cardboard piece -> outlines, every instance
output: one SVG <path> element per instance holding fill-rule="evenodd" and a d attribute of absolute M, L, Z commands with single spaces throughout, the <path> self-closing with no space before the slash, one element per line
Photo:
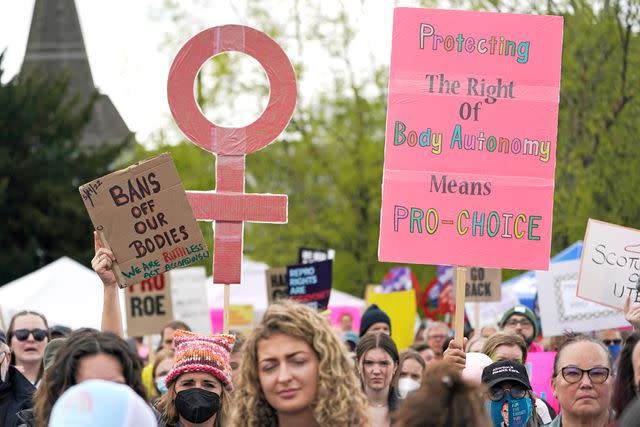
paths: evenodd
<path fill-rule="evenodd" d="M 149 279 L 144 280 L 138 284 L 131 285 L 126 289 L 125 300 L 127 324 L 127 335 L 131 337 L 157 334 L 162 325 L 173 320 L 172 300 L 171 289 L 171 282 L 169 274 L 164 273 Z"/>
<path fill-rule="evenodd" d="M 287 275 L 287 267 L 280 267 L 276 268 L 266 269 L 267 297 L 268 305 L 280 299 L 287 299 L 289 290 Z"/>
<path fill-rule="evenodd" d="M 209 250 L 197 225 L 171 155 L 166 153 L 135 164 L 127 168 L 102 177 L 81 186 L 79 190 L 95 229 L 101 233 L 103 243 L 108 244 L 117 259 L 116 273 L 121 287 L 131 285 L 173 269 L 183 267 L 209 257 Z"/>
<path fill-rule="evenodd" d="M 170 272 L 174 319 L 183 321 L 190 327 L 192 331 L 202 334 L 212 334 L 212 328 L 207 300 L 206 281 L 206 269 L 203 267 L 192 267 Z"/>
<path fill-rule="evenodd" d="M 558 336 L 567 331 L 582 332 L 588 333 L 592 331 L 629 326 L 621 311 L 576 297 L 580 260 L 552 263 L 548 272 L 538 271 L 536 275 L 542 331 L 544 337 Z"/>
<path fill-rule="evenodd" d="M 411 8 L 396 8 L 394 13 L 378 259 L 391 262 L 545 270 L 549 267 L 562 38 L 563 17 Z"/>
<path fill-rule="evenodd" d="M 399 350 L 402 351 L 410 346 L 413 342 L 414 338 L 413 334 L 417 311 L 416 306 L 416 298 L 415 291 L 413 290 L 387 293 L 369 293 L 366 298 L 367 304 L 377 304 L 380 309 L 388 314 L 391 320 L 391 335 Z"/>
<path fill-rule="evenodd" d="M 495 302 L 501 300 L 501 293 L 502 273 L 501 269 L 496 269 L 477 267 L 472 267 L 466 269 L 465 292 L 465 298 L 467 302 Z"/>
<path fill-rule="evenodd" d="M 168 82 L 168 96 L 170 108 L 176 123 L 188 140 L 208 151 L 217 155 L 216 172 L 216 192 L 189 192 L 189 200 L 199 220 L 215 220 L 214 239 L 213 282 L 221 284 L 240 284 L 243 241 L 243 221 L 254 221 L 280 223 L 287 223 L 287 195 L 248 195 L 244 193 L 245 171 L 245 155 L 256 151 L 271 143 L 286 128 L 295 107 L 297 94 L 295 74 L 289 59 L 279 45 L 265 34 L 249 27 L 237 25 L 225 25 L 204 30 L 193 37 L 180 49 L 171 66 Z M 243 52 L 255 58 L 262 66 L 269 80 L 270 94 L 268 105 L 260 117 L 245 128 L 220 127 L 209 121 L 202 113 L 194 97 L 193 89 L 194 81 L 202 65 L 213 56 L 226 51 Z"/>
<path fill-rule="evenodd" d="M 625 227 L 600 221 L 589 219 L 585 236 L 576 296 L 607 306 L 619 309 L 623 308 L 626 300 L 630 295 L 632 303 L 640 303 L 640 295 L 637 287 L 640 276 L 640 230 Z"/>
<path fill-rule="evenodd" d="M 553 394 L 553 389 L 551 385 L 551 381 L 553 374 L 553 364 L 556 352 L 534 352 L 528 354 L 525 364 L 527 368 L 532 389 L 537 396 L 542 398 L 553 407 L 557 413 L 559 410 L 559 403 L 555 398 Z"/>
<path fill-rule="evenodd" d="M 304 303 L 320 311 L 327 309 L 331 291 L 332 283 L 332 272 L 333 260 L 305 264 L 287 266 L 287 278 L 289 299 Z"/>

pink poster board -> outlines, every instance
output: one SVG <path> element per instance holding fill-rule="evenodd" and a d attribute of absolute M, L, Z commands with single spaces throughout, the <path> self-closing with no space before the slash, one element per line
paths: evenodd
<path fill-rule="evenodd" d="M 222 333 L 223 329 L 224 317 L 224 310 L 222 309 L 214 308 L 209 310 L 210 316 L 212 329 L 212 333 L 217 334 Z"/>
<path fill-rule="evenodd" d="M 394 18 L 386 131 L 379 252 L 379 261 L 547 270 L 550 252 L 562 39 L 562 17 L 410 8 L 395 8 Z"/>
<path fill-rule="evenodd" d="M 353 331 L 357 332 L 359 331 L 362 314 L 362 312 L 360 308 L 352 306 L 329 306 L 328 309 L 330 310 L 329 319 L 332 326 L 336 327 L 340 327 L 340 319 L 343 314 L 347 314 L 351 315 L 352 319 Z"/>
<path fill-rule="evenodd" d="M 559 410 L 559 405 L 553 394 L 553 390 L 551 385 L 551 381 L 553 373 L 553 365 L 556 352 L 535 352 L 533 353 L 528 353 L 526 364 L 529 375 L 531 385 L 533 390 L 537 396 L 542 398 L 553 407 L 557 413 Z"/>

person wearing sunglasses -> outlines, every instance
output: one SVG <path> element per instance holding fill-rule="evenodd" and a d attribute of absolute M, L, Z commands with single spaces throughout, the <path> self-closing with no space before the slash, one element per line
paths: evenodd
<path fill-rule="evenodd" d="M 503 360 L 491 364 L 485 367 L 482 374 L 482 382 L 487 389 L 488 405 L 488 411 L 495 427 L 513 427 L 517 426 L 538 427 L 544 425 L 544 420 L 536 413 L 536 399 L 529 381 L 526 369 L 522 364 L 509 360 Z"/>
<path fill-rule="evenodd" d="M 580 334 L 568 334 L 567 339 L 559 348 L 554 361 L 554 371 L 552 379 L 553 393 L 560 405 L 561 413 L 550 425 L 550 427 L 572 427 L 577 426 L 604 427 L 608 425 L 614 412 L 610 410 L 610 404 L 614 381 L 612 377 L 612 362 L 610 353 L 604 344 L 599 340 Z"/>
<path fill-rule="evenodd" d="M 34 311 L 25 311 L 17 312 L 11 319 L 7 333 L 7 341 L 11 348 L 13 357 L 11 363 L 16 366 L 31 383 L 37 386 L 44 372 L 43 361 L 45 348 L 49 340 L 47 320 L 44 315 Z"/>
<path fill-rule="evenodd" d="M 611 354 L 615 365 L 618 357 L 622 348 L 622 342 L 623 344 L 622 336 L 620 330 L 616 329 L 607 329 L 596 332 L 596 338 L 603 342 L 608 349 Z"/>
<path fill-rule="evenodd" d="M 6 336 L 2 330 L 0 330 L 0 426 L 12 427 L 17 425 L 17 412 L 31 407 L 31 398 L 36 389 L 11 363 L 12 354 L 8 345 Z"/>

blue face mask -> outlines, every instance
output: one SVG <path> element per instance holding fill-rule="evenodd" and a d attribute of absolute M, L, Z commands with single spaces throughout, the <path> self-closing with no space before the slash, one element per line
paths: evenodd
<path fill-rule="evenodd" d="M 615 344 L 607 346 L 610 353 L 613 359 L 616 359 L 618 356 L 621 350 L 622 346 L 621 344 Z"/>
<path fill-rule="evenodd" d="M 163 377 L 159 377 L 156 381 L 156 386 L 158 390 L 161 394 L 163 394 L 167 393 L 168 390 L 165 383 L 166 376 L 161 376 Z"/>
<path fill-rule="evenodd" d="M 505 395 L 505 397 L 498 401 L 490 401 L 490 412 L 493 423 L 495 427 L 507 426 L 510 427 L 521 427 L 526 425 L 532 413 L 532 402 L 530 398 L 526 397 L 518 399 L 514 399 L 509 395 Z M 504 420 L 502 413 L 502 408 L 506 402 L 508 409 L 508 425 Z"/>

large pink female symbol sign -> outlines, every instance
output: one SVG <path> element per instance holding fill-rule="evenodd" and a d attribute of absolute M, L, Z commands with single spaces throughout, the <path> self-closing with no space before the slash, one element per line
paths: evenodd
<path fill-rule="evenodd" d="M 289 59 L 277 43 L 263 33 L 249 27 L 236 25 L 226 25 L 205 30 L 192 38 L 179 51 L 170 69 L 168 83 L 168 98 L 171 111 L 178 126 L 188 139 L 202 148 L 217 155 L 215 192 L 187 191 L 188 198 L 197 220 L 215 220 L 214 241 L 213 282 L 220 284 L 239 284 L 241 280 L 243 221 L 282 223 L 287 223 L 287 195 L 244 194 L 245 172 L 245 155 L 257 151 L 272 142 L 286 127 L 294 111 L 297 94 L 295 74 Z M 194 81 L 203 63 L 213 56 L 226 51 L 236 51 L 248 54 L 257 60 L 266 72 L 270 87 L 270 98 L 266 109 L 256 121 L 244 128 L 230 128 L 218 126 L 208 120 L 202 113 L 194 98 Z"/>

